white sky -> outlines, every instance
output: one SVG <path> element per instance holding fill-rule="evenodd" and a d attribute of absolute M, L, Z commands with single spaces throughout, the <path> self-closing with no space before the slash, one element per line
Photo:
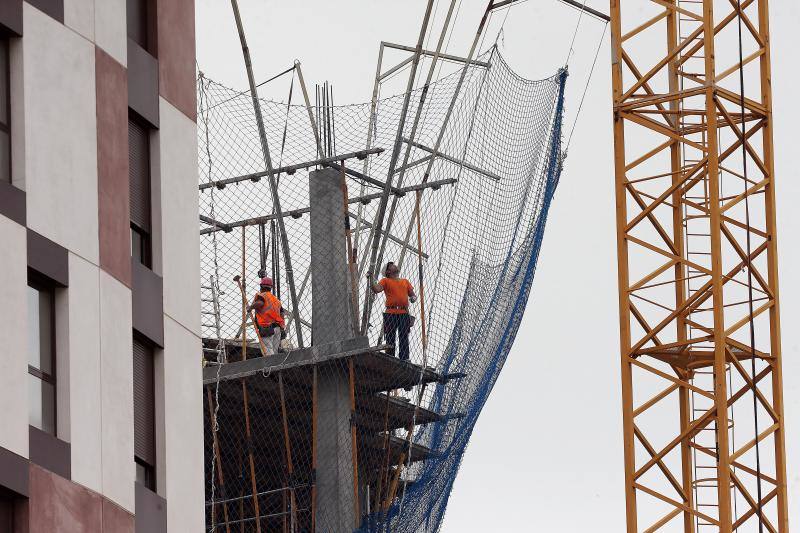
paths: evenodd
<path fill-rule="evenodd" d="M 443 528 L 445 532 L 523 531 L 617 533 L 624 530 L 615 230 L 614 215 L 609 35 L 606 36 L 551 212 L 532 294 L 516 343 L 478 422 L 453 491 Z M 262 0 L 239 0 L 258 81 L 265 80 L 300 59 L 308 86 L 328 79 L 334 86 L 337 105 L 369 100 L 380 40 L 415 45 L 425 1 L 356 0 L 285 2 Z M 771 5 L 774 102 L 786 417 L 789 466 L 791 522 L 800 525 L 800 275 L 800 251 L 798 247 L 800 184 L 792 160 L 798 139 L 791 126 L 800 122 L 800 108 L 791 104 L 799 83 L 797 54 L 800 4 L 775 0 Z M 554 0 L 533 0 L 515 7 L 505 24 L 503 53 L 517 72 L 531 79 L 549 75 L 564 62 L 579 13 Z M 228 0 L 197 0 L 197 53 L 199 66 L 209 77 L 236 88 L 246 88 L 243 61 Z M 585 16 L 574 49 L 567 98 L 567 127 L 571 127 L 603 24 Z M 464 0 L 448 52 L 465 56 L 485 2 Z M 288 87 L 277 83 L 261 90 L 262 96 L 285 100 Z M 488 32 L 487 44 L 494 40 L 503 16 L 496 16 Z M 607 13 L 608 1 L 590 0 L 586 3 Z M 447 2 L 440 0 L 440 18 Z"/>

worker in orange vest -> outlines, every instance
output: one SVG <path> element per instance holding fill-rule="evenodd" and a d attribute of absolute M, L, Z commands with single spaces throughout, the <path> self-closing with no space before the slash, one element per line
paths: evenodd
<path fill-rule="evenodd" d="M 409 352 L 408 337 L 412 320 L 408 312 L 409 302 L 416 303 L 416 296 L 412 285 L 407 279 L 399 277 L 399 268 L 392 262 L 388 262 L 384 271 L 384 277 L 378 282 L 370 280 L 371 290 L 375 293 L 384 292 L 386 297 L 385 303 L 386 307 L 383 316 L 383 330 L 385 342 L 391 345 L 394 353 L 396 337 L 399 333 L 399 359 L 404 360 L 409 360 Z"/>
<path fill-rule="evenodd" d="M 260 282 L 260 291 L 254 296 L 253 303 L 248 307 L 248 311 L 255 310 L 256 325 L 263 344 L 265 348 L 265 355 L 272 355 L 278 352 L 281 340 L 285 335 L 285 311 L 279 299 L 272 293 L 273 281 L 270 277 L 263 277 Z"/>

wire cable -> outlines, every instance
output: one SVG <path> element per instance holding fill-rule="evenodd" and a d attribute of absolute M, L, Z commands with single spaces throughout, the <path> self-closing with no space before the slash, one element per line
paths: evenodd
<path fill-rule="evenodd" d="M 574 46 L 576 39 L 585 10 L 586 0 L 583 0 L 582 7 L 579 12 L 575 28 L 567 54 L 567 56 L 564 63 L 565 67 L 568 66 L 571 57 L 574 50 Z"/>
<path fill-rule="evenodd" d="M 748 187 L 747 143 L 745 113 L 745 89 L 743 43 L 743 17 L 741 0 L 737 0 L 738 32 L 738 38 L 740 99 L 739 104 L 740 110 L 744 197 L 745 209 L 747 274 L 750 349 L 753 407 L 757 492 L 756 511 L 759 522 L 759 533 L 763 533 L 764 527 L 763 507 L 762 502 L 763 498 L 759 433 L 758 402 L 756 384 L 755 326 L 754 322 L 752 246 L 751 240 L 750 207 Z"/>
<path fill-rule="evenodd" d="M 567 153 L 584 103 L 601 48 L 609 25 L 606 23 L 595 53 L 586 84 L 584 88 L 575 118 L 566 144 L 564 149 L 564 153 Z"/>

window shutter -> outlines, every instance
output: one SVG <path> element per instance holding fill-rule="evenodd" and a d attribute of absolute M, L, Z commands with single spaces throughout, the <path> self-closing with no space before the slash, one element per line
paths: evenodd
<path fill-rule="evenodd" d="M 10 137 L 11 133 L 10 126 L 10 77 L 8 39 L 0 35 L 0 181 L 11 182 L 11 141 Z"/>
<path fill-rule="evenodd" d="M 136 457 L 154 467 L 156 456 L 155 449 L 155 401 L 153 349 L 135 338 L 133 344 L 133 379 L 134 401 L 134 452 Z"/>
<path fill-rule="evenodd" d="M 128 127 L 129 137 L 129 170 L 130 192 L 130 212 L 131 222 L 146 232 L 150 232 L 150 172 L 149 133 L 146 127 L 133 120 L 129 119 Z"/>
<path fill-rule="evenodd" d="M 127 14 L 127 29 L 128 37 L 142 47 L 147 49 L 147 10 L 147 0 L 127 0 L 126 12 Z"/>

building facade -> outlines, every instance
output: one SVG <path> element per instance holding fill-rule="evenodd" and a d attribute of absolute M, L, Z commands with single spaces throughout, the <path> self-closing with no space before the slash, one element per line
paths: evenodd
<path fill-rule="evenodd" d="M 0 533 L 77 532 L 190 532 L 204 529 L 203 432 L 200 355 L 199 274 L 194 8 L 194 0 L 0 0 L 0 244 L 0 310 Z"/>

